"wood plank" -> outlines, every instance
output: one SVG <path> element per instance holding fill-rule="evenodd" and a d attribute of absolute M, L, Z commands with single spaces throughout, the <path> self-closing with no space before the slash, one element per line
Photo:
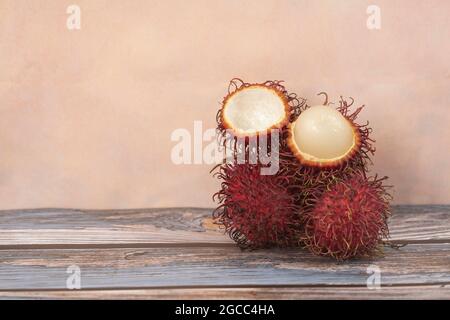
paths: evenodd
<path fill-rule="evenodd" d="M 233 243 L 230 239 L 218 231 L 218 226 L 214 225 L 210 218 L 212 209 L 184 208 L 169 208 L 165 209 L 110 210 L 41 209 L 37 210 L 13 210 L 0 212 L 0 246 L 6 246 L 17 245 L 21 246 L 32 245 L 104 245 L 112 246 L 120 244 L 140 244 L 145 245 L 183 243 L 205 243 L 209 244 L 216 243 Z"/>
<path fill-rule="evenodd" d="M 425 241 L 428 242 L 446 242 L 450 243 L 450 206 L 438 205 L 401 205 L 399 206 L 394 206 L 392 210 L 393 214 L 390 220 L 389 225 L 392 240 L 400 242 L 409 243 Z"/>
<path fill-rule="evenodd" d="M 67 246 L 98 245 L 114 246 L 119 245 L 132 245 L 150 246 L 158 244 L 195 244 L 220 245 L 227 244 L 231 245 L 232 241 L 220 231 L 210 218 L 212 209 L 186 208 L 167 208 L 165 209 L 108 210 L 41 209 L 35 210 L 8 210 L 0 211 L 0 249 L 10 246 L 69 245 Z M 394 214 L 390 222 L 391 234 L 392 239 L 399 242 L 450 242 L 450 206 L 435 206 L 397 206 L 393 207 Z"/>
<path fill-rule="evenodd" d="M 243 251 L 233 246 L 227 247 L 179 247 L 136 249 L 121 248 L 113 249 L 60 249 L 30 250 L 0 250 L 0 290 L 35 289 L 65 289 L 68 275 L 66 271 L 69 265 L 78 265 L 81 269 L 81 282 L 82 288 L 100 289 L 170 287 L 201 286 L 276 286 L 348 285 L 365 286 L 368 277 L 367 266 L 376 265 L 381 269 L 381 285 L 397 285 L 450 284 L 450 246 L 446 244 L 412 244 L 399 249 L 386 248 L 384 255 L 373 259 L 364 259 L 339 263 L 327 258 L 317 257 L 299 249 Z"/>
<path fill-rule="evenodd" d="M 341 286 L 325 287 L 260 287 L 238 288 L 197 288 L 149 289 L 103 290 L 61 290 L 39 291 L 0 291 L 0 299 L 115 299 L 179 299 L 183 300 L 216 299 L 226 300 L 249 299 L 307 299 L 311 300 L 326 299 L 343 299 L 347 300 L 356 299 L 418 299 L 422 300 L 433 299 L 450 299 L 450 285 L 425 285 L 421 286 L 383 286 L 379 289 L 369 289 L 365 287 L 345 287 Z"/>

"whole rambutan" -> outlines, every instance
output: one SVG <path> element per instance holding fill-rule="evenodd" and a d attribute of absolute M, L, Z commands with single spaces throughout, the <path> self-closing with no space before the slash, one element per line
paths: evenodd
<path fill-rule="evenodd" d="M 374 178 L 366 178 L 365 174 L 358 173 L 344 180 L 339 180 L 330 184 L 320 197 L 314 200 L 314 206 L 304 214 L 305 224 L 305 234 L 302 239 L 306 247 L 314 254 L 333 257 L 339 260 L 343 260 L 359 256 L 369 256 L 374 254 L 383 238 L 387 238 L 389 234 L 387 220 L 390 215 L 389 208 L 389 202 L 390 196 L 383 185 L 384 178 L 380 179 Z"/>
<path fill-rule="evenodd" d="M 297 200 L 294 194 L 290 189 L 291 185 L 290 177 L 284 174 L 281 169 L 276 175 L 260 175 L 260 165 L 246 164 L 222 164 L 216 174 L 222 180 L 221 189 L 214 196 L 220 203 L 219 207 L 214 211 L 213 216 L 217 222 L 223 225 L 227 234 L 242 248 L 261 248 L 274 246 L 279 247 L 291 246 L 298 243 L 300 214 L 300 209 L 296 204 Z"/>
<path fill-rule="evenodd" d="M 221 181 L 221 189 L 214 196 L 219 202 L 219 206 L 214 212 L 213 216 L 218 224 L 222 224 L 229 235 L 241 248 L 257 248 L 274 246 L 283 247 L 297 243 L 299 214 L 300 208 L 296 204 L 299 195 L 291 190 L 293 186 L 293 177 L 280 161 L 281 154 L 286 152 L 287 148 L 285 137 L 288 124 L 296 118 L 305 104 L 305 100 L 298 98 L 295 94 L 287 92 L 281 81 L 270 81 L 254 84 L 246 83 L 239 79 L 232 79 L 229 85 L 228 92 L 217 114 L 217 128 L 220 144 L 231 151 L 231 155 L 218 168 L 216 175 Z M 267 170 L 269 163 L 261 159 L 270 159 L 270 167 L 273 171 Z"/>

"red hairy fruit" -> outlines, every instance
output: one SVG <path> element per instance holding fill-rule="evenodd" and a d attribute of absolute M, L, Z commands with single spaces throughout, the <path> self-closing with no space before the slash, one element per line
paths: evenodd
<path fill-rule="evenodd" d="M 386 179 L 366 178 L 364 174 L 356 174 L 350 178 L 336 182 L 332 185 L 316 200 L 312 210 L 305 214 L 305 236 L 304 242 L 307 248 L 316 255 L 330 256 L 340 260 L 363 256 L 370 256 L 376 253 L 377 249 L 383 238 L 388 238 L 388 231 L 387 220 L 390 214 L 389 209 L 389 202 L 390 196 L 381 182 Z"/>
<path fill-rule="evenodd" d="M 284 159 L 288 148 L 283 137 L 287 134 L 287 127 L 290 122 L 295 120 L 305 106 L 305 100 L 286 90 L 281 81 L 268 81 L 261 83 L 248 83 L 236 78 L 230 81 L 228 91 L 217 114 L 217 130 L 220 145 L 228 152 L 227 160 L 219 166 L 215 176 L 222 180 L 221 188 L 214 196 L 220 204 L 213 215 L 217 223 L 221 224 L 229 235 L 241 248 L 283 247 L 298 243 L 298 234 L 299 208 L 297 204 L 299 195 L 291 190 L 294 188 L 293 172 L 288 170 L 291 162 Z M 265 176 L 263 168 L 268 166 L 261 161 L 263 156 L 270 156 L 271 160 L 275 159 L 280 164 L 277 171 Z M 279 138 L 272 141 L 276 134 Z"/>
<path fill-rule="evenodd" d="M 320 93 L 327 96 L 323 106 L 304 107 L 301 111 L 297 119 L 288 126 L 286 142 L 290 149 L 283 153 L 281 159 L 282 165 L 290 168 L 296 175 L 295 183 L 298 188 L 298 192 L 302 194 L 300 204 L 309 211 L 314 199 L 319 197 L 322 193 L 332 182 L 346 179 L 356 174 L 366 174 L 371 163 L 371 156 L 375 153 L 374 141 L 371 137 L 372 129 L 368 123 L 360 124 L 357 118 L 365 106 L 361 106 L 351 111 L 354 101 L 351 97 L 349 101 L 341 97 L 336 108 L 328 102 L 328 96 L 324 93 Z M 347 132 L 351 132 L 351 147 L 340 156 L 332 155 L 328 158 L 323 154 L 321 159 L 318 154 L 314 156 L 307 153 L 318 152 L 328 152 L 333 145 L 333 138 L 338 140 L 334 142 L 342 142 L 345 138 L 345 132 L 340 131 L 342 125 L 345 125 Z M 337 121 L 338 126 L 333 128 L 337 116 L 342 122 Z M 306 151 L 307 144 L 315 150 Z M 302 129 L 300 124 L 306 120 L 306 125 Z M 306 137 L 311 137 L 305 141 L 300 140 Z M 327 111 L 327 108 L 330 112 L 313 112 L 316 111 Z M 295 128 L 301 130 L 295 133 Z M 338 135 L 344 133 L 344 137 Z"/>
<path fill-rule="evenodd" d="M 222 181 L 221 190 L 214 195 L 220 203 L 219 207 L 214 211 L 213 216 L 218 222 L 224 226 L 226 233 L 242 248 L 286 247 L 297 243 L 299 231 L 298 225 L 300 208 L 296 205 L 296 199 L 290 188 L 290 178 L 281 172 L 275 175 L 261 175 L 261 165 L 245 164 L 223 164 L 216 174 Z"/>

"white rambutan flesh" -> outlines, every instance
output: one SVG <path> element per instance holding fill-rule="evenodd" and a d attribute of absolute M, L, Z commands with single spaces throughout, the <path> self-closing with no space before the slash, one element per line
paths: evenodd
<path fill-rule="evenodd" d="M 301 113 L 297 120 L 291 126 L 291 139 L 290 144 L 294 152 L 301 161 L 306 164 L 321 166 L 332 166 L 338 164 L 348 158 L 358 146 L 358 134 L 351 122 L 347 119 L 337 110 L 329 106 L 320 105 L 311 107 Z"/>
<path fill-rule="evenodd" d="M 235 92 L 226 99 L 223 109 L 223 116 L 228 128 L 232 129 L 238 133 L 243 134 L 251 134 L 277 127 L 277 126 L 285 121 L 288 115 L 287 113 L 286 100 L 277 90 L 263 85 L 251 85 Z"/>

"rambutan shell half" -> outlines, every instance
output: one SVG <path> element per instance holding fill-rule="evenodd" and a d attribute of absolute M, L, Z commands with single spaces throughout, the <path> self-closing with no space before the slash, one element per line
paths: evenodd
<path fill-rule="evenodd" d="M 301 164 L 307 166 L 325 168 L 339 167 L 355 155 L 361 147 L 361 136 L 358 130 L 353 124 L 338 111 L 330 106 L 314 106 L 309 108 L 300 114 L 296 121 L 289 124 L 287 142 L 291 150 Z"/>
<path fill-rule="evenodd" d="M 272 129 L 284 130 L 290 122 L 297 117 L 301 109 L 305 104 L 305 100 L 297 97 L 295 93 L 289 93 L 282 84 L 282 81 L 268 81 L 261 83 L 247 83 L 237 78 L 233 78 L 230 82 L 228 89 L 228 93 L 224 98 L 216 117 L 217 123 L 217 129 L 223 138 L 232 133 L 233 137 L 247 138 L 262 135 L 269 135 Z"/>

